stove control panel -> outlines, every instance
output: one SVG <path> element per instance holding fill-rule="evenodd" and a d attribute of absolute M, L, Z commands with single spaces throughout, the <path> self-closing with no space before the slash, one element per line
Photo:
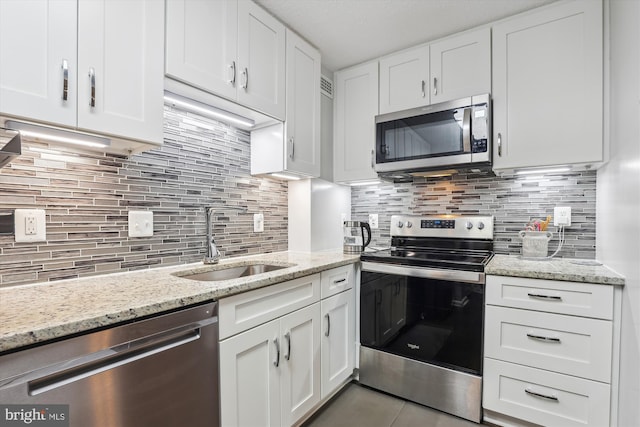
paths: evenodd
<path fill-rule="evenodd" d="M 441 228 L 450 229 L 455 229 L 455 225 L 456 221 L 454 220 L 432 219 L 420 220 L 421 228 L 425 229 L 443 229 Z"/>
<path fill-rule="evenodd" d="M 393 215 L 391 219 L 391 226 L 390 233 L 392 237 L 439 237 L 454 238 L 477 239 L 493 239 L 493 216 L 467 216 L 445 215 L 422 216 L 412 215 Z"/>

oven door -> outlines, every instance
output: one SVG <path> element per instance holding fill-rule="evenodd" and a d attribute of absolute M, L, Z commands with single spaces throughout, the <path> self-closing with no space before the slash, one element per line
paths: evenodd
<path fill-rule="evenodd" d="M 362 262 L 360 305 L 360 338 L 362 346 L 407 358 L 478 376 L 482 375 L 482 364 L 484 288 L 484 273 L 450 270 L 443 270 L 386 264 L 374 262 Z"/>

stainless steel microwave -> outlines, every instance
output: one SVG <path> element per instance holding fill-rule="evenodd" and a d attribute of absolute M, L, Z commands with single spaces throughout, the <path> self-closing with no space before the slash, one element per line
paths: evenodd
<path fill-rule="evenodd" d="M 377 116 L 375 117 L 376 128 L 375 171 L 382 176 L 391 176 L 395 173 L 414 173 L 450 169 L 469 169 L 491 166 L 491 104 L 489 95 L 485 94 Z"/>

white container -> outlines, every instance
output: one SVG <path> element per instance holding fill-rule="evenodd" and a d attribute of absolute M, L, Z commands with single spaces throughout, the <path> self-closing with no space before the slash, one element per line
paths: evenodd
<path fill-rule="evenodd" d="M 522 250 L 522 256 L 525 258 L 546 258 L 548 255 L 548 244 L 554 233 L 547 231 L 520 231 L 519 234 L 523 241 Z"/>

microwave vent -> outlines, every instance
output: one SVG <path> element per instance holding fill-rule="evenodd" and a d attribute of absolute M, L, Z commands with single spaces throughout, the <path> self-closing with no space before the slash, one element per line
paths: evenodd
<path fill-rule="evenodd" d="M 331 99 L 333 99 L 333 81 L 331 80 L 327 77 L 323 75 L 321 75 L 320 82 L 320 89 L 321 93 Z"/>

